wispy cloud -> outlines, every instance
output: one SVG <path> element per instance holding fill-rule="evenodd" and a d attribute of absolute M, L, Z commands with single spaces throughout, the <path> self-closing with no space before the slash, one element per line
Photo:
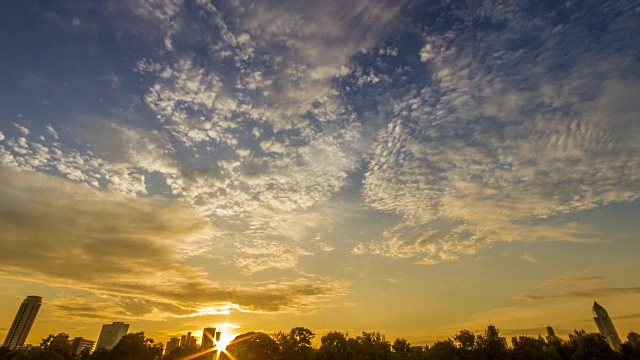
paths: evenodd
<path fill-rule="evenodd" d="M 528 253 L 530 252 L 526 252 L 522 254 L 521 258 L 526 261 L 532 263 L 538 263 L 537 257 L 536 259 L 532 254 Z"/>
<path fill-rule="evenodd" d="M 544 300 L 558 298 L 601 298 L 610 296 L 640 294 L 640 287 L 599 287 L 587 289 L 565 291 L 553 294 L 533 294 L 529 293 L 521 294 L 519 297 L 529 300 Z"/>
<path fill-rule="evenodd" d="M 596 275 L 591 276 L 585 276 L 563 277 L 557 277 L 544 281 L 540 286 L 558 286 L 570 284 L 584 284 L 609 280 L 610 278 L 606 276 Z"/>

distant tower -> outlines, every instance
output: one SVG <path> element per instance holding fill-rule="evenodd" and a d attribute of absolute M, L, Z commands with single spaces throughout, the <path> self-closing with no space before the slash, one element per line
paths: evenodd
<path fill-rule="evenodd" d="M 104 324 L 102 327 L 96 346 L 96 350 L 102 348 L 109 350 L 113 348 L 120 340 L 124 336 L 127 334 L 130 325 L 122 322 L 114 322 L 111 324 Z"/>
<path fill-rule="evenodd" d="M 554 330 L 551 326 L 547 326 L 546 329 L 547 335 L 546 337 L 547 343 L 550 343 L 558 341 L 559 339 L 556 335 Z"/>
<path fill-rule="evenodd" d="M 18 347 L 23 346 L 31 328 L 42 303 L 42 297 L 38 296 L 28 296 L 22 303 L 16 315 L 4 342 L 3 345 L 13 350 Z"/>
<path fill-rule="evenodd" d="M 616 351 L 620 351 L 621 345 L 622 343 L 615 328 L 613 323 L 606 310 L 594 300 L 593 308 L 594 320 L 599 330 L 600 334 L 604 336 L 609 343 L 612 349 Z"/>

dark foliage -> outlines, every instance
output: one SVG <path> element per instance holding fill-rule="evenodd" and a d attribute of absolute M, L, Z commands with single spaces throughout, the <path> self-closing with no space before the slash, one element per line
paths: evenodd
<path fill-rule="evenodd" d="M 577 330 L 569 336 L 569 341 L 555 340 L 550 343 L 541 338 L 521 336 L 512 338 L 512 346 L 508 347 L 496 328 L 478 336 L 467 330 L 462 330 L 451 339 L 437 342 L 430 347 L 414 346 L 405 339 L 398 338 L 392 344 L 379 332 L 364 332 L 355 338 L 340 332 L 329 332 L 321 338 L 319 347 L 314 347 L 312 342 L 315 336 L 311 330 L 301 327 L 296 327 L 287 332 L 280 332 L 270 336 L 263 333 L 251 332 L 240 335 L 226 347 L 226 351 L 220 354 L 219 359 L 256 360 L 466 360 L 500 359 L 512 360 L 640 360 L 640 338 L 632 334 L 619 353 L 612 350 L 602 335 Z M 127 334 L 112 350 L 99 349 L 90 354 L 86 352 L 79 355 L 72 354 L 71 348 L 65 343 L 56 342 L 54 334 L 45 338 L 38 347 L 20 350 L 0 349 L 0 360 L 143 360 L 210 359 L 214 357 L 211 353 L 198 355 L 201 349 L 179 347 L 162 357 L 162 346 L 140 332 Z"/>

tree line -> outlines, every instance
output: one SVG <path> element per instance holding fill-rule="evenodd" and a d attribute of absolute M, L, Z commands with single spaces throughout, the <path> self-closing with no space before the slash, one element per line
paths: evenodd
<path fill-rule="evenodd" d="M 287 332 L 280 332 L 270 335 L 258 332 L 249 332 L 238 336 L 219 354 L 204 351 L 197 346 L 178 347 L 163 356 L 163 346 L 144 336 L 144 332 L 126 334 L 113 349 L 99 349 L 93 352 L 85 351 L 79 354 L 73 354 L 70 345 L 53 341 L 56 336 L 50 335 L 38 346 L 30 349 L 10 350 L 6 347 L 0 348 L 0 360 L 178 360 L 182 359 L 199 360 L 219 359 L 224 360 L 466 360 L 625 360 L 640 359 L 640 336 L 629 336 L 629 340 L 623 344 L 620 352 L 613 351 L 603 336 L 599 334 L 576 330 L 565 340 L 556 338 L 546 341 L 540 337 L 517 336 L 512 338 L 512 346 L 508 347 L 497 331 L 477 335 L 468 330 L 462 330 L 451 339 L 436 342 L 430 346 L 414 346 L 405 339 L 399 337 L 392 343 L 378 332 L 365 332 L 353 338 L 346 333 L 334 331 L 321 336 L 319 346 L 313 346 L 315 332 L 303 327 L 296 327 Z"/>

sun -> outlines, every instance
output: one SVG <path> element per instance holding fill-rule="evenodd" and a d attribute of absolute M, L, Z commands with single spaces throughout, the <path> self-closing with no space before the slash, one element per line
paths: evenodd
<path fill-rule="evenodd" d="M 235 337 L 235 335 L 225 332 L 221 332 L 221 333 L 219 341 L 217 341 L 215 346 L 217 350 L 222 351 L 220 352 L 225 351 L 225 350 L 227 346 Z"/>

